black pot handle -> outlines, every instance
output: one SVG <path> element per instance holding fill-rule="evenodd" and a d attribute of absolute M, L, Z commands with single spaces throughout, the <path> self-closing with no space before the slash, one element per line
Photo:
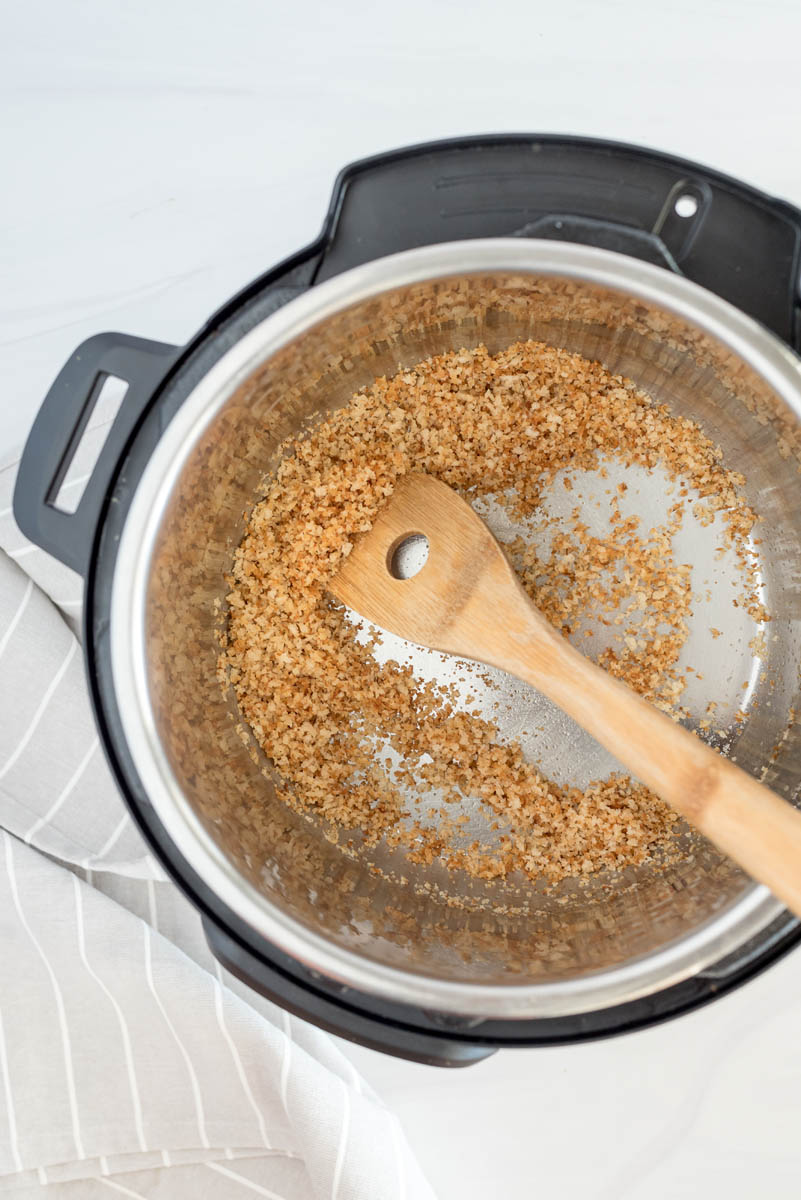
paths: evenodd
<path fill-rule="evenodd" d="M 443 1032 L 442 1036 L 403 1026 L 390 1020 L 384 1020 L 330 996 L 306 982 L 302 983 L 261 957 L 257 957 L 207 918 L 203 922 L 206 939 L 214 957 L 232 974 L 258 993 L 292 1014 L 333 1034 L 370 1049 L 410 1061 L 432 1066 L 453 1068 L 474 1065 L 495 1053 L 494 1047 L 468 1041 L 459 1041 Z M 346 989 L 348 996 L 355 995 Z"/>
<path fill-rule="evenodd" d="M 178 347 L 118 333 L 101 333 L 87 340 L 76 349 L 53 383 L 41 407 L 26 442 L 18 472 L 13 502 L 15 520 L 25 537 L 85 577 L 98 522 L 117 463 L 136 425 L 179 353 Z M 57 508 L 54 502 L 102 388 L 109 375 L 127 382 L 127 390 L 74 513 Z"/>
<path fill-rule="evenodd" d="M 801 261 L 801 211 L 704 166 L 640 147 L 591 138 L 534 134 L 488 135 L 412 146 L 353 163 L 340 172 L 324 229 L 321 261 L 314 278 L 319 282 L 376 258 L 413 247 L 473 238 L 500 237 L 550 238 L 584 243 L 632 255 L 682 274 L 755 317 L 784 340 L 801 351 L 801 313 L 798 284 Z"/>

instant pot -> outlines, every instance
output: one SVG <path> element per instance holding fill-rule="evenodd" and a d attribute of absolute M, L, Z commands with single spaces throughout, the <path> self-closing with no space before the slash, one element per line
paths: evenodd
<path fill-rule="evenodd" d="M 107 332 L 77 348 L 43 402 L 25 448 L 13 503 L 23 533 L 85 578 L 84 651 L 96 721 L 117 783 L 148 844 L 202 916 L 210 948 L 227 969 L 295 1015 L 371 1048 L 436 1065 L 468 1065 L 503 1047 L 573 1042 L 638 1029 L 708 1002 L 753 976 L 799 942 L 799 922 L 711 847 L 701 846 L 674 868 L 643 871 L 619 890 L 516 897 L 485 881 L 457 880 L 408 866 L 404 877 L 342 854 L 308 814 L 291 812 L 276 796 L 270 766 L 249 740 L 216 672 L 227 573 L 249 508 L 283 441 L 376 377 L 445 350 L 483 342 L 492 350 L 529 336 L 600 360 L 675 409 L 698 419 L 743 474 L 764 524 L 776 693 L 772 704 L 755 707 L 737 741 L 738 761 L 792 801 L 801 778 L 798 663 L 801 644 L 801 523 L 797 501 L 801 439 L 801 211 L 703 167 L 639 148 L 588 139 L 517 135 L 460 139 L 401 150 L 354 164 L 340 173 L 320 238 L 234 296 L 184 348 Z M 75 513 L 61 511 L 54 500 L 106 377 L 124 379 L 127 391 Z"/>

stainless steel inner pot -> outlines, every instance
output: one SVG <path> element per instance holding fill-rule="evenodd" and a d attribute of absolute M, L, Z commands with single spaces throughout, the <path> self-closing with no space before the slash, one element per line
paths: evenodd
<path fill-rule="evenodd" d="M 700 607 L 692 634 L 695 664 L 703 661 L 706 684 L 694 694 L 693 711 L 710 695 L 726 692 L 730 710 L 744 678 L 746 721 L 728 723 L 724 739 L 739 763 L 791 800 L 801 778 L 798 663 L 801 638 L 801 515 L 797 495 L 801 455 L 801 363 L 772 334 L 709 292 L 661 269 L 610 252 L 550 241 L 499 239 L 432 246 L 369 263 L 310 290 L 248 333 L 201 380 L 165 431 L 141 480 L 125 526 L 115 572 L 111 614 L 112 665 L 124 730 L 138 773 L 164 826 L 190 864 L 229 907 L 261 935 L 308 966 L 363 991 L 445 1012 L 504 1018 L 568 1015 L 617 1005 L 676 983 L 743 945 L 782 912 L 780 903 L 702 841 L 687 837 L 685 859 L 677 867 L 631 871 L 611 889 L 565 887 L 553 897 L 529 885 L 477 882 L 375 853 L 378 874 L 331 843 L 319 823 L 293 813 L 276 798 L 269 765 L 243 734 L 231 696 L 223 694 L 216 669 L 227 572 L 249 507 L 257 500 L 280 443 L 314 415 L 341 405 L 362 385 L 444 350 L 485 343 L 491 351 L 530 337 L 600 360 L 679 413 L 697 420 L 723 448 L 726 463 L 746 475 L 748 496 L 763 519 L 758 528 L 765 597 L 773 618 L 766 628 L 764 658 L 755 662 L 738 619 L 716 611 L 716 626 L 726 621 L 725 655 L 713 650 L 706 629 L 717 592 Z M 551 766 L 578 780 L 613 763 L 597 758 L 598 748 L 532 694 L 522 699 L 545 721 Z M 696 571 L 705 571 L 711 545 L 696 540 L 688 549 Z M 647 479 L 635 488 L 647 515 L 651 501 Z"/>

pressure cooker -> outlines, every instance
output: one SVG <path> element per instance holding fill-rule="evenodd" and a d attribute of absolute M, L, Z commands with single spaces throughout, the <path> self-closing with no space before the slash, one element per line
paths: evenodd
<path fill-rule="evenodd" d="M 797 945 L 801 927 L 771 895 L 708 846 L 667 870 L 641 872 L 634 886 L 554 901 L 541 891 L 520 907 L 501 902 L 488 881 L 451 881 L 464 903 L 448 903 L 410 865 L 402 881 L 341 852 L 308 814 L 288 809 L 216 675 L 225 585 L 246 514 L 280 445 L 375 378 L 442 351 L 484 343 L 492 350 L 529 337 L 597 359 L 703 426 L 745 476 L 763 520 L 771 575 L 772 651 L 783 682 L 776 705 L 755 710 L 738 738 L 738 760 L 792 802 L 801 781 L 801 735 L 791 716 L 799 705 L 801 519 L 798 502 L 801 401 L 801 211 L 712 170 L 649 150 L 582 138 L 518 135 L 465 138 L 404 149 L 353 164 L 340 173 L 319 239 L 259 277 L 220 309 L 185 347 L 114 333 L 98 334 L 78 347 L 49 390 L 26 443 L 13 503 L 17 522 L 28 538 L 83 575 L 84 654 L 95 716 L 112 773 L 139 828 L 166 870 L 200 912 L 211 950 L 225 967 L 290 1012 L 344 1037 L 395 1055 L 440 1065 L 468 1065 L 503 1047 L 574 1042 L 638 1029 L 715 1000 Z M 58 508 L 58 490 L 103 384 L 112 375 L 128 389 L 75 512 Z"/>

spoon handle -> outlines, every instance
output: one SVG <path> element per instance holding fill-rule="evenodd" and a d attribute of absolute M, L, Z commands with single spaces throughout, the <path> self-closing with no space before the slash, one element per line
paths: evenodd
<path fill-rule="evenodd" d="M 526 623 L 518 606 L 505 630 L 495 617 L 491 639 L 497 651 L 492 660 L 536 687 L 573 718 L 647 786 L 653 790 L 757 880 L 767 885 L 796 915 L 801 917 L 801 812 L 698 739 L 693 734 L 581 654 L 566 639 L 552 629 L 521 591 L 518 595 L 529 611 Z"/>

